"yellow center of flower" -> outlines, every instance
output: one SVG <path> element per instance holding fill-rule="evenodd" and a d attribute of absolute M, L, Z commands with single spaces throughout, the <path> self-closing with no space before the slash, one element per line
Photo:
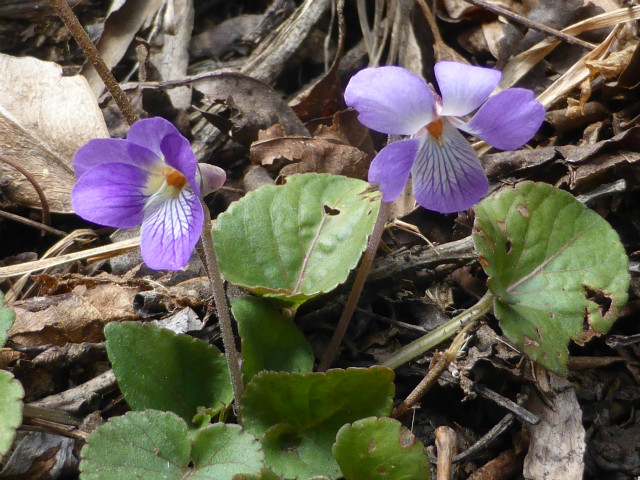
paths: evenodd
<path fill-rule="evenodd" d="M 182 173 L 175 169 L 171 167 L 166 167 L 163 172 L 168 186 L 174 187 L 180 189 L 187 183 L 187 179 Z"/>
<path fill-rule="evenodd" d="M 426 126 L 427 131 L 434 137 L 439 140 L 441 136 L 443 131 L 443 127 L 441 118 L 437 118 L 437 119 L 430 123 Z"/>

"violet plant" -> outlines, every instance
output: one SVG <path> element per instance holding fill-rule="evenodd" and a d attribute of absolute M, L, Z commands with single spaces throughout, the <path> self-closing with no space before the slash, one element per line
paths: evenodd
<path fill-rule="evenodd" d="M 226 178 L 225 171 L 216 166 L 198 163 L 187 139 L 168 120 L 158 117 L 140 120 L 131 126 L 126 139 L 101 138 L 92 140 L 78 150 L 74 158 L 74 168 L 78 181 L 72 192 L 72 204 L 76 213 L 83 218 L 98 224 L 120 228 L 130 228 L 141 224 L 141 252 L 143 260 L 150 268 L 176 270 L 183 268 L 187 263 L 202 232 L 204 216 L 200 198 L 222 186 Z"/>
<path fill-rule="evenodd" d="M 442 213 L 451 213 L 468 209 L 488 192 L 488 182 L 477 154 L 470 144 L 458 130 L 474 135 L 500 150 L 513 150 L 521 147 L 537 132 L 545 117 L 545 109 L 528 89 L 510 88 L 490 97 L 501 79 L 501 71 L 454 62 L 439 62 L 433 67 L 441 95 L 420 77 L 400 67 L 391 66 L 365 69 L 357 73 L 350 81 L 345 90 L 345 102 L 359 113 L 359 121 L 371 129 L 391 135 L 407 135 L 411 138 L 393 143 L 382 149 L 371 164 L 368 176 L 370 182 L 379 185 L 385 202 L 391 202 L 400 195 L 411 173 L 414 196 L 419 206 Z M 471 120 L 465 118 L 477 109 Z"/>

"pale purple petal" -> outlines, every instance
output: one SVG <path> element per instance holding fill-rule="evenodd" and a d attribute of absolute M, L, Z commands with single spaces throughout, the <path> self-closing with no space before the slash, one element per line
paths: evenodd
<path fill-rule="evenodd" d="M 368 181 L 373 184 L 377 184 L 382 192 L 384 202 L 391 202 L 401 194 L 409 177 L 410 170 L 421 143 L 420 139 L 410 139 L 396 142 L 389 145 L 381 150 L 371 163 L 368 174 Z"/>
<path fill-rule="evenodd" d="M 200 187 L 202 198 L 222 187 L 226 180 L 226 172 L 222 169 L 216 166 L 203 163 L 198 164 L 198 169 L 196 173 L 196 181 Z"/>
<path fill-rule="evenodd" d="M 351 78 L 346 88 L 344 97 L 347 105 L 355 109 L 359 114 L 358 118 L 361 123 L 369 128 L 386 134 L 411 135 L 416 133 L 424 126 L 432 121 L 435 115 L 433 94 L 426 82 L 420 77 L 400 67 L 388 66 L 387 67 L 369 68 L 360 71 Z"/>
<path fill-rule="evenodd" d="M 139 145 L 143 146 L 161 156 L 161 150 L 160 145 L 164 137 L 168 135 L 181 135 L 175 126 L 170 122 L 160 117 L 152 117 L 154 118 L 143 119 L 136 122 L 131 126 L 127 135 L 127 140 Z"/>
<path fill-rule="evenodd" d="M 200 187 L 199 182 L 196 182 L 197 160 L 191 148 L 189 141 L 184 137 L 180 135 L 168 135 L 162 141 L 160 147 L 166 163 L 180 172 L 187 178 L 187 180 L 198 196 L 200 196 Z"/>
<path fill-rule="evenodd" d="M 140 224 L 143 218 L 143 208 L 148 198 L 144 192 L 149 177 L 147 172 L 131 165 L 119 163 L 110 163 L 97 166 L 85 173 L 77 182 L 72 192 L 72 205 L 75 212 L 81 217 L 97 224 L 121 228 L 130 228 Z"/>
<path fill-rule="evenodd" d="M 201 233 L 203 225 L 203 210 L 198 196 L 190 188 L 186 187 L 181 189 L 179 196 L 175 198 L 169 195 L 163 190 L 154 195 L 146 206 L 141 229 L 141 252 L 143 260 L 150 268 L 158 270 L 177 270 L 182 268 L 187 264 Z"/>
<path fill-rule="evenodd" d="M 476 114 L 467 124 L 459 127 L 465 131 L 479 137 L 498 149 L 505 150 L 513 150 L 519 148 L 530 140 L 540 127 L 545 117 L 545 110 L 541 103 L 534 99 L 533 92 L 527 89 L 512 88 L 503 91 L 492 97 L 480 108 Z"/>
<path fill-rule="evenodd" d="M 476 153 L 466 139 L 447 121 L 443 119 L 443 131 L 439 140 L 428 134 L 421 146 L 411 171 L 415 200 L 424 208 L 442 213 L 451 213 L 466 210 L 475 204 L 488 190 L 488 182 Z"/>
<path fill-rule="evenodd" d="M 437 62 L 434 71 L 442 98 L 442 108 L 440 112 L 441 116 L 461 116 L 469 114 L 481 105 L 489 96 L 500 82 L 501 76 L 501 71 L 480 67 L 467 65 L 457 62 Z"/>
<path fill-rule="evenodd" d="M 96 166 L 108 163 L 121 163 L 134 165 L 142 169 L 148 170 L 152 169 L 162 162 L 161 158 L 148 149 L 126 140 L 120 139 L 99 138 L 93 139 L 88 142 L 76 152 L 73 161 L 74 170 L 77 178 L 79 178 L 85 173 Z"/>

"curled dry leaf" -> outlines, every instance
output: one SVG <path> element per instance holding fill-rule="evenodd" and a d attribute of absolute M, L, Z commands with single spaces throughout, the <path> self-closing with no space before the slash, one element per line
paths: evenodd
<path fill-rule="evenodd" d="M 275 125 L 269 129 L 260 133 L 259 140 L 251 145 L 250 156 L 252 163 L 264 166 L 273 170 L 280 170 L 280 175 L 284 177 L 297 173 L 328 173 L 362 179 L 366 179 L 369 165 L 375 154 L 370 136 L 367 129 L 357 122 L 356 112 L 349 110 L 337 113 L 333 116 L 331 125 L 320 125 L 316 128 L 314 137 L 302 136 L 286 136 L 281 126 Z"/>
<path fill-rule="evenodd" d="M 41 61 L 31 57 L 19 58 L 0 54 L 0 137 L 0 154 L 14 161 L 31 174 L 42 188 L 52 211 L 62 213 L 72 213 L 70 192 L 76 180 L 72 167 L 72 158 L 78 148 L 92 138 L 108 136 L 108 132 L 101 112 L 84 78 L 80 76 L 63 77 L 61 67 L 54 63 Z M 8 165 L 0 162 L 0 174 L 10 182 L 7 193 L 10 200 L 21 205 L 39 208 L 40 202 L 34 188 L 23 175 Z"/>
<path fill-rule="evenodd" d="M 574 193 L 582 193 L 590 190 L 601 184 L 607 183 L 623 178 L 635 185 L 637 164 L 640 160 L 640 155 L 637 151 L 637 145 L 640 140 L 640 127 L 634 127 L 610 139 L 582 146 L 571 145 L 505 152 L 485 155 L 482 159 L 483 165 L 489 178 L 494 179 L 515 176 L 519 178 L 530 178 L 530 174 L 535 173 L 535 168 L 545 166 L 549 167 L 554 163 L 562 165 L 567 173 L 563 175 L 547 176 L 547 180 L 559 184 L 567 184 Z M 547 169 L 546 174 L 550 174 L 551 170 Z"/>
<path fill-rule="evenodd" d="M 89 289 L 83 285 L 77 286 L 70 294 L 42 297 L 36 297 L 23 301 L 15 302 L 12 307 L 16 314 L 16 321 L 8 333 L 10 340 L 22 345 L 43 345 L 47 344 L 62 345 L 66 343 L 95 342 L 104 340 L 102 332 L 105 325 L 112 321 L 137 320 L 138 316 L 133 309 L 133 299 L 140 289 L 112 284 L 101 284 Z"/>

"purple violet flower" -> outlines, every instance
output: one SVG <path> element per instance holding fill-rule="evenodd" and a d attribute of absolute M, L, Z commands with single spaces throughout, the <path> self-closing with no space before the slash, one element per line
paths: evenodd
<path fill-rule="evenodd" d="M 199 198 L 221 187 L 226 179 L 226 173 L 218 167 L 198 163 L 189 143 L 170 122 L 160 117 L 140 120 L 131 126 L 126 139 L 99 138 L 91 140 L 77 151 L 74 157 L 74 168 L 78 181 L 72 192 L 72 204 L 76 213 L 83 218 L 98 224 L 120 228 L 130 228 L 141 224 L 141 252 L 143 260 L 150 268 L 176 270 L 186 265 L 202 231 L 204 214 Z"/>
<path fill-rule="evenodd" d="M 488 191 L 488 182 L 475 150 L 458 130 L 477 136 L 498 149 L 511 150 L 521 147 L 536 133 L 545 117 L 545 109 L 529 89 L 511 88 L 490 97 L 501 78 L 501 72 L 486 68 L 471 66 L 455 62 L 438 62 L 434 69 L 441 96 L 420 77 L 400 67 L 390 66 L 364 69 L 352 77 L 345 90 L 345 102 L 359 113 L 359 121 L 369 128 L 390 135 L 409 135 L 411 138 L 392 143 L 380 151 L 371 164 L 368 176 L 369 182 L 379 185 L 385 202 L 389 202 L 400 196 L 411 172 L 413 182 L 413 193 L 417 203 L 425 208 L 443 213 L 451 213 L 468 209 Z M 469 121 L 465 117 L 477 109 L 475 114 Z"/>

